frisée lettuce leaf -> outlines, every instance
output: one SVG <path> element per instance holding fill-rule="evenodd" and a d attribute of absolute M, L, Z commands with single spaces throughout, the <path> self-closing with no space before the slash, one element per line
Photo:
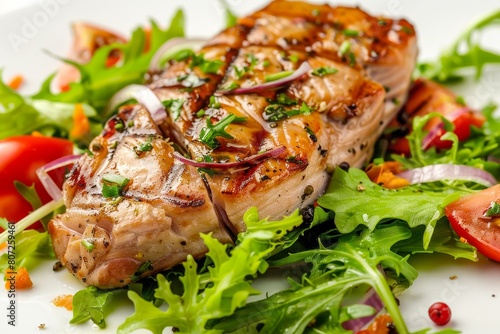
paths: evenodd
<path fill-rule="evenodd" d="M 266 256 L 279 246 L 281 238 L 289 231 L 301 224 L 302 220 L 297 209 L 293 214 L 278 221 L 271 221 L 259 219 L 256 207 L 249 209 L 243 217 L 248 231 L 239 234 L 236 244 L 233 249 L 228 249 L 228 245 L 224 245 L 210 235 L 201 235 L 209 250 L 207 256 L 212 261 L 212 265 L 208 267 L 208 285 L 203 289 L 201 276 L 197 272 L 197 264 L 191 255 L 183 264 L 185 271 L 184 276 L 180 278 L 184 289 L 182 295 L 174 293 L 170 282 L 161 274 L 157 276 L 159 286 L 156 290 L 155 297 L 164 301 L 169 305 L 168 309 L 164 311 L 142 298 L 135 291 L 129 291 L 128 296 L 134 303 L 136 311 L 118 328 L 118 333 L 128 333 L 141 328 L 147 329 L 154 333 L 162 333 L 164 328 L 169 326 L 174 327 L 178 333 L 223 333 L 217 330 L 207 331 L 204 327 L 209 320 L 231 315 L 238 308 L 244 306 L 249 296 L 259 294 L 250 284 L 250 278 L 263 273 L 267 270 L 268 266 L 265 260 Z"/>
<path fill-rule="evenodd" d="M 326 193 L 318 199 L 319 205 L 335 212 L 335 223 L 340 233 L 349 233 L 355 230 L 358 226 L 363 225 L 373 232 L 379 223 L 389 219 L 397 219 L 407 222 L 410 228 L 422 225 L 426 227 L 423 236 L 423 248 L 427 248 L 431 240 L 435 225 L 440 218 L 444 216 L 444 206 L 460 198 L 460 193 L 434 192 L 424 192 L 419 188 L 411 186 L 396 190 L 387 189 L 372 182 L 364 172 L 355 168 L 350 168 L 348 172 L 337 167 L 331 180 Z"/>

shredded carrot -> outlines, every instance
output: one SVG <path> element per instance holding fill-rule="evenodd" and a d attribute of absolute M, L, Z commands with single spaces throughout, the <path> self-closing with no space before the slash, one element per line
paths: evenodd
<path fill-rule="evenodd" d="M 7 244 L 7 242 L 4 242 L 0 244 L 0 250 L 6 248 Z"/>
<path fill-rule="evenodd" d="M 73 303 L 73 295 L 69 294 L 65 294 L 55 297 L 52 301 L 52 302 L 55 306 L 59 307 L 63 307 L 67 309 L 69 311 L 71 311 L 73 308 L 72 301 Z"/>
<path fill-rule="evenodd" d="M 11 89 L 16 90 L 21 86 L 24 81 L 24 80 L 23 76 L 19 75 L 16 75 L 11 79 L 7 85 L 11 88 Z"/>
<path fill-rule="evenodd" d="M 90 132 L 90 126 L 89 121 L 87 117 L 84 112 L 83 104 L 76 104 L 73 115 L 73 126 L 70 132 L 70 138 L 81 138 L 86 135 Z"/>
<path fill-rule="evenodd" d="M 5 290 L 12 290 L 14 284 L 15 289 L 22 290 L 32 288 L 33 284 L 26 268 L 20 267 L 15 271 L 11 271 L 8 268 L 5 272 L 5 279 L 6 277 L 5 286 Z"/>
<path fill-rule="evenodd" d="M 368 176 L 372 182 L 376 183 L 386 188 L 391 189 L 396 189 L 404 187 L 409 185 L 409 181 L 396 175 L 400 172 L 400 163 L 393 161 L 390 161 L 377 165 L 372 164 L 367 167 L 366 172 Z"/>
<path fill-rule="evenodd" d="M 358 331 L 357 334 L 387 334 L 392 333 L 391 328 L 391 326 L 394 326 L 392 322 L 392 318 L 388 315 L 387 314 L 383 314 L 383 315 L 378 316 L 368 328 L 364 330 Z"/>

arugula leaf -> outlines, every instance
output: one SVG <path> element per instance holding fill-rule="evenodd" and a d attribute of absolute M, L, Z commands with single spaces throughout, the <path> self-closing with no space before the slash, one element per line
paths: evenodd
<path fill-rule="evenodd" d="M 173 326 L 178 331 L 184 333 L 206 333 L 205 324 L 211 319 L 227 316 L 232 314 L 236 308 L 244 306 L 248 297 L 260 293 L 251 287 L 249 278 L 266 271 L 268 266 L 264 259 L 269 254 L 281 243 L 281 239 L 287 232 L 300 224 L 302 220 L 297 210 L 291 215 L 279 221 L 260 220 L 255 207 L 248 210 L 243 217 L 248 231 L 239 234 L 237 244 L 228 253 L 228 245 L 224 245 L 209 235 L 201 235 L 209 250 L 207 256 L 212 261 L 212 265 L 208 267 L 208 276 L 210 283 L 202 290 L 202 276 L 197 274 L 197 265 L 191 255 L 183 265 L 186 273 L 180 279 L 184 287 L 184 291 L 182 295 L 175 294 L 171 288 L 171 283 L 162 275 L 157 276 L 159 286 L 156 290 L 155 297 L 168 303 L 169 307 L 166 311 L 160 310 L 151 303 L 144 300 L 135 292 L 129 291 L 128 296 L 134 303 L 136 312 L 125 321 L 118 329 L 118 333 L 127 333 L 140 328 L 144 328 L 156 333 L 161 333 L 166 326 Z M 210 331 L 215 334 L 221 331 Z"/>
<path fill-rule="evenodd" d="M 460 193 L 450 193 L 423 191 L 417 187 L 411 186 L 396 190 L 386 189 L 372 182 L 364 172 L 355 168 L 350 168 L 348 172 L 337 167 L 325 194 L 317 200 L 321 206 L 335 212 L 335 223 L 340 233 L 349 233 L 353 231 L 360 225 L 366 226 L 372 232 L 380 222 L 389 219 L 397 219 L 406 221 L 411 228 L 421 225 L 425 226 L 425 231 L 423 237 L 423 246 L 426 250 L 431 240 L 434 228 L 438 219 L 444 216 L 444 207 L 460 197 Z"/>
<path fill-rule="evenodd" d="M 398 308 L 397 303 L 384 276 L 378 267 L 391 268 L 412 283 L 417 276 L 415 269 L 407 263 L 407 259 L 390 251 L 395 242 L 410 237 L 411 233 L 407 227 L 399 226 L 381 227 L 372 232 L 365 228 L 360 234 L 349 234 L 341 237 L 331 249 L 322 247 L 318 250 L 311 250 L 295 254 L 293 258 L 286 258 L 272 264 L 277 265 L 295 264 L 300 261 L 306 261 L 312 265 L 310 272 L 304 276 L 301 283 L 291 281 L 292 287 L 263 300 L 251 303 L 235 312 L 232 316 L 210 322 L 210 328 L 221 330 L 228 333 L 242 329 L 255 329 L 260 333 L 302 333 L 309 329 L 313 328 L 320 332 L 351 333 L 342 327 L 342 323 L 348 320 L 373 314 L 373 310 L 365 305 L 344 305 L 344 300 L 355 287 L 372 287 L 383 301 L 386 308 L 391 315 L 399 332 L 406 333 L 407 329 Z"/>
<path fill-rule="evenodd" d="M 51 101 L 33 98 L 25 98 L 4 84 L 1 78 L 1 70 L 0 72 L 0 139 L 17 135 L 28 134 L 34 131 L 38 131 L 48 136 L 68 137 L 73 124 L 73 115 L 76 104 L 61 102 Z M 97 114 L 95 110 L 88 104 L 83 104 L 84 114 L 92 121 Z M 92 133 L 96 134 L 101 130 L 100 125 L 94 121 L 92 124 Z"/>
<path fill-rule="evenodd" d="M 480 78 L 485 65 L 490 64 L 496 64 L 500 63 L 500 54 L 494 52 L 481 47 L 480 42 L 482 33 L 484 29 L 491 27 L 500 22 L 500 11 L 499 9 L 474 23 L 465 30 L 448 49 L 441 54 L 436 62 L 430 63 L 422 63 L 418 64 L 415 74 L 416 77 L 421 76 L 429 78 L 439 82 L 446 82 L 455 81 L 461 79 L 459 73 L 461 69 L 471 68 L 475 70 L 476 79 Z"/>
<path fill-rule="evenodd" d="M 70 83 L 70 88 L 67 92 L 53 93 L 50 88 L 54 75 L 49 76 L 43 84 L 39 92 L 35 94 L 30 98 L 25 98 L 9 89 L 4 83 L 0 84 L 0 109 L 4 110 L 0 115 L 0 138 L 27 133 L 37 130 L 47 135 L 53 136 L 68 137 L 72 124 L 72 116 L 76 103 L 83 103 L 85 114 L 93 121 L 95 134 L 99 133 L 101 129 L 98 124 L 105 121 L 109 116 L 106 112 L 106 106 L 109 100 L 115 92 L 132 83 L 142 83 L 144 75 L 148 69 L 151 58 L 161 45 L 170 38 L 184 36 L 184 16 L 182 10 L 178 10 L 174 16 L 168 29 L 163 29 L 158 26 L 155 21 L 151 21 L 151 32 L 147 34 L 144 28 L 138 28 L 133 32 L 129 42 L 124 44 L 116 43 L 98 48 L 88 63 L 81 64 L 65 59 L 63 61 L 76 67 L 81 75 L 80 82 Z M 109 53 L 118 51 L 122 54 L 121 63 L 110 67 L 106 66 Z M 145 50 L 146 43 L 149 37 L 149 48 Z"/>
<path fill-rule="evenodd" d="M 124 293 L 125 290 L 121 289 L 115 290 L 102 290 L 95 287 L 88 287 L 77 292 L 73 297 L 73 317 L 70 321 L 71 324 L 79 324 L 91 320 L 101 328 L 106 327 L 105 317 L 106 311 L 106 307 L 109 307 L 114 296 Z"/>
<path fill-rule="evenodd" d="M 28 271 L 38 265 L 41 259 L 51 259 L 55 258 L 52 247 L 50 237 L 47 232 L 39 232 L 35 230 L 26 230 L 16 234 L 16 268 L 25 267 Z M 0 271 L 3 272 L 8 268 L 8 253 L 3 253 L 0 257 Z"/>
<path fill-rule="evenodd" d="M 394 251 L 399 254 L 435 253 L 447 254 L 454 257 L 455 259 L 462 258 L 473 261 L 478 261 L 477 252 L 476 248 L 467 243 L 462 242 L 460 239 L 450 226 L 448 220 L 444 217 L 439 219 L 435 227 L 430 243 L 426 249 L 423 248 L 422 241 L 425 229 L 422 225 L 411 230 L 412 236 L 395 244 L 393 248 Z"/>
<path fill-rule="evenodd" d="M 235 26 L 237 23 L 238 18 L 231 10 L 226 0 L 219 0 L 219 2 L 222 6 L 225 12 L 226 18 L 226 28 L 229 28 Z"/>

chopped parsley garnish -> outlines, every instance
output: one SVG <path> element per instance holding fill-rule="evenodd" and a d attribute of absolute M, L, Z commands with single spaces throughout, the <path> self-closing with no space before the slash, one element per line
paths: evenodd
<path fill-rule="evenodd" d="M 276 102 L 277 103 L 281 105 L 289 106 L 298 104 L 298 101 L 289 97 L 288 95 L 284 93 L 280 93 L 277 97 Z"/>
<path fill-rule="evenodd" d="M 237 79 L 241 79 L 247 72 L 247 67 L 243 67 L 240 69 L 239 67 L 235 66 L 233 66 L 233 71 L 234 69 L 235 76 Z"/>
<path fill-rule="evenodd" d="M 200 134 L 200 141 L 212 149 L 217 148 L 220 144 L 215 137 L 222 137 L 230 139 L 234 137 L 225 131 L 225 130 L 228 125 L 234 122 L 242 122 L 247 119 L 244 117 L 236 117 L 234 114 L 230 114 L 224 118 L 217 123 L 213 125 L 208 117 L 207 122 L 207 126 L 201 129 Z"/>
<path fill-rule="evenodd" d="M 177 62 L 184 61 L 190 58 L 192 59 L 190 66 L 190 68 L 199 67 L 203 73 L 208 74 L 216 74 L 220 68 L 224 63 L 223 61 L 219 60 L 208 60 L 204 58 L 204 54 L 202 53 L 198 55 L 193 51 L 189 49 L 180 50 L 180 51 L 171 57 Z"/>
<path fill-rule="evenodd" d="M 209 106 L 210 108 L 214 108 L 216 109 L 221 107 L 221 106 L 216 97 L 214 96 L 210 96 L 209 102 Z"/>
<path fill-rule="evenodd" d="M 294 63 L 297 63 L 299 61 L 299 57 L 297 55 L 293 54 L 294 55 L 290 55 L 288 58 Z"/>
<path fill-rule="evenodd" d="M 340 46 L 339 51 L 342 56 L 346 55 L 350 50 L 351 46 L 351 43 L 348 41 L 344 41 Z"/>
<path fill-rule="evenodd" d="M 360 34 L 361 33 L 357 30 L 349 29 L 344 29 L 342 32 L 343 35 L 349 37 L 358 37 Z"/>
<path fill-rule="evenodd" d="M 162 103 L 172 115 L 175 121 L 179 118 L 184 102 L 184 99 L 172 99 L 170 100 L 166 100 L 162 101 Z"/>
<path fill-rule="evenodd" d="M 340 55 L 345 57 L 348 59 L 349 63 L 350 66 L 356 65 L 355 64 L 356 61 L 354 53 L 351 50 L 351 43 L 348 41 L 344 41 L 341 45 L 339 49 Z"/>
<path fill-rule="evenodd" d="M 275 73 L 265 76 L 265 81 L 268 82 L 275 81 L 286 77 L 289 76 L 295 72 L 293 71 L 284 71 L 276 73 Z"/>
<path fill-rule="evenodd" d="M 247 56 L 249 64 L 249 70 L 251 71 L 257 65 L 259 60 L 258 59 L 254 54 L 249 53 Z"/>
<path fill-rule="evenodd" d="M 330 67 L 321 67 L 312 71 L 312 74 L 316 76 L 322 77 L 329 74 L 334 74 L 338 72 L 338 70 L 334 68 Z"/>
<path fill-rule="evenodd" d="M 202 71 L 203 73 L 208 74 L 217 74 L 220 68 L 225 63 L 220 60 L 215 60 L 211 61 L 203 58 L 202 59 L 197 65 Z M 203 57 L 203 55 L 200 56 Z"/>
<path fill-rule="evenodd" d="M 265 120 L 270 122 L 274 122 L 294 116 L 302 114 L 311 114 L 312 109 L 303 102 L 299 109 L 293 109 L 287 110 L 284 105 L 280 104 L 272 104 L 267 106 L 264 110 L 263 116 Z"/>
<path fill-rule="evenodd" d="M 196 75 L 192 73 L 188 73 L 190 74 L 184 74 L 177 77 L 177 81 L 181 83 L 184 87 L 191 88 L 195 88 L 200 86 L 206 83 L 209 79 L 207 78 L 201 78 Z"/>
<path fill-rule="evenodd" d="M 81 242 L 82 246 L 83 246 L 88 250 L 86 251 L 91 252 L 95 247 L 93 241 L 93 240 L 86 239 L 82 239 Z"/>
<path fill-rule="evenodd" d="M 232 83 L 221 89 L 224 90 L 230 91 L 240 87 L 239 83 L 233 82 Z"/>
<path fill-rule="evenodd" d="M 122 192 L 125 187 L 131 180 L 120 175 L 114 174 L 106 174 L 102 176 L 103 187 L 102 188 L 102 193 L 103 197 L 108 198 L 114 198 L 120 196 Z"/>
<path fill-rule="evenodd" d="M 247 58 L 246 63 L 247 61 L 248 65 L 243 66 L 240 68 L 236 66 L 233 66 L 233 68 L 235 75 L 237 79 L 241 79 L 244 75 L 252 71 L 253 71 L 254 67 L 258 64 L 258 58 L 254 57 L 256 56 L 252 54 L 246 54 Z"/>
<path fill-rule="evenodd" d="M 138 144 L 140 145 L 135 146 L 133 149 L 137 156 L 141 156 L 144 152 L 150 151 L 153 149 L 152 142 L 152 137 L 150 137 L 144 142 Z"/>

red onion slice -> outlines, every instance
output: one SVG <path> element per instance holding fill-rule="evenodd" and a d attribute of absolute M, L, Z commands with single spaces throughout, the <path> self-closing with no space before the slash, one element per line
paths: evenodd
<path fill-rule="evenodd" d="M 167 60 L 178 52 L 182 50 L 189 49 L 195 51 L 199 50 L 203 45 L 206 41 L 206 39 L 196 38 L 172 38 L 163 44 L 155 53 L 150 61 L 149 70 L 153 72 L 162 71 L 161 64 L 163 60 Z"/>
<path fill-rule="evenodd" d="M 253 155 L 241 161 L 231 162 L 226 163 L 208 162 L 201 162 L 190 159 L 185 157 L 178 152 L 174 152 L 174 157 L 180 161 L 188 165 L 199 168 L 218 169 L 243 168 L 251 166 L 256 164 L 262 161 L 270 158 L 274 158 L 280 155 L 286 151 L 285 146 L 281 146 L 259 154 Z"/>
<path fill-rule="evenodd" d="M 385 307 L 382 301 L 375 290 L 371 287 L 360 302 L 360 304 L 364 304 L 373 307 L 375 310 L 374 315 L 355 319 L 352 319 L 345 322 L 342 325 L 345 329 L 350 330 L 354 333 L 356 333 L 361 330 L 374 319 L 379 312 Z"/>
<path fill-rule="evenodd" d="M 47 173 L 65 166 L 71 165 L 75 163 L 80 159 L 81 155 L 69 155 L 57 159 L 52 161 L 41 167 L 36 170 L 36 173 L 40 181 L 49 195 L 53 198 L 54 201 L 57 201 L 61 199 L 63 195 L 62 192 L 51 177 Z"/>
<path fill-rule="evenodd" d="M 219 96 L 223 95 L 238 94 L 242 94 L 257 93 L 266 90 L 272 89 L 283 86 L 301 77 L 309 72 L 312 68 L 307 61 L 301 64 L 292 74 L 286 77 L 277 80 L 256 85 L 250 87 L 238 88 L 230 90 L 220 90 L 216 91 L 214 95 Z"/>
<path fill-rule="evenodd" d="M 422 142 L 422 149 L 426 149 L 429 148 L 432 143 L 434 139 L 444 127 L 444 126 L 443 122 L 440 122 L 434 126 L 424 138 Z M 445 117 L 451 122 L 452 122 L 459 118 L 462 115 L 466 113 L 471 111 L 469 107 L 458 108 L 455 112 Z"/>
<path fill-rule="evenodd" d="M 167 113 L 164 106 L 154 92 L 149 88 L 143 85 L 133 84 L 125 87 L 116 93 L 111 99 L 109 103 L 107 108 L 108 112 L 112 111 L 118 106 L 127 101 L 133 99 L 137 100 L 139 104 L 143 105 L 150 113 L 155 123 L 158 124 L 162 123 L 167 117 Z"/>
<path fill-rule="evenodd" d="M 497 181 L 493 175 L 486 171 L 481 169 L 465 165 L 443 164 L 437 164 L 418 168 L 416 168 L 399 173 L 398 176 L 407 179 L 412 184 L 426 183 L 431 182 L 445 180 L 455 180 L 472 181 L 487 187 L 497 184 Z"/>

